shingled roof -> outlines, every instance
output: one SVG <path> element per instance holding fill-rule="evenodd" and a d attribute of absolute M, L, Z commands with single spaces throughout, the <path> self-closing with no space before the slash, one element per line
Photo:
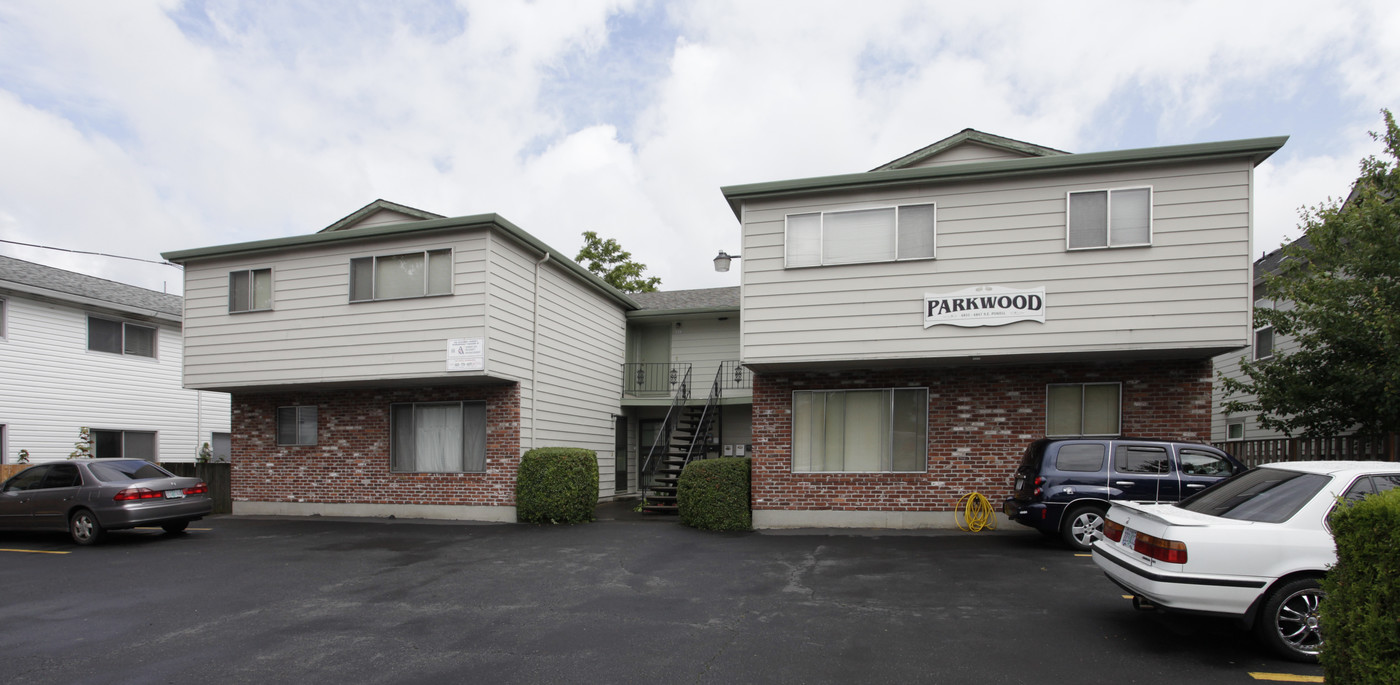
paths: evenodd
<path fill-rule="evenodd" d="M 114 310 L 145 315 L 165 315 L 158 318 L 172 318 L 177 321 L 183 316 L 181 297 L 4 256 L 0 256 L 0 288 L 61 299 L 85 300 Z"/>
<path fill-rule="evenodd" d="M 670 311 L 694 309 L 732 309 L 738 311 L 740 304 L 740 287 L 730 287 L 638 293 L 633 293 L 629 295 L 641 308 L 637 313 L 661 311 Z"/>

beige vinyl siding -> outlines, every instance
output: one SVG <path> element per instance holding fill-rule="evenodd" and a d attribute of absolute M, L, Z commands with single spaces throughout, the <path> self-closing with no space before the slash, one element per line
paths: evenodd
<path fill-rule="evenodd" d="M 186 267 L 186 384 L 192 387 L 215 388 L 434 377 L 444 375 L 447 340 L 454 338 L 486 337 L 486 242 L 484 230 L 465 234 L 435 234 L 414 236 L 389 243 L 331 243 L 274 255 L 194 262 Z M 453 249 L 453 296 L 349 303 L 349 263 L 352 258 L 444 248 Z M 273 273 L 272 311 L 230 314 L 227 307 L 228 273 L 237 269 L 271 268 Z M 492 349 L 488 343 L 487 370 L 493 374 Z"/>
<path fill-rule="evenodd" d="M 19 449 L 27 449 L 33 463 L 66 459 L 73 450 L 81 427 L 115 430 L 148 431 L 157 433 L 157 458 L 169 462 L 193 462 L 201 443 L 211 440 L 211 433 L 230 431 L 230 403 L 228 394 L 182 389 L 180 328 L 170 323 L 157 323 L 108 311 L 27 299 L 20 295 L 6 294 L 7 335 L 0 343 L 0 423 L 7 425 L 5 463 L 16 463 Z M 156 358 L 94 352 L 87 349 L 87 314 L 157 327 Z"/>
<path fill-rule="evenodd" d="M 918 168 L 942 166 L 961 163 L 995 161 L 999 160 L 1023 158 L 1028 155 L 1015 153 L 1007 150 L 994 148 L 971 142 L 967 142 L 952 148 L 932 157 L 920 161 L 905 168 Z"/>
<path fill-rule="evenodd" d="M 1254 360 L 1253 331 L 1252 327 L 1248 347 L 1213 358 L 1212 415 L 1212 441 L 1226 441 L 1228 423 L 1233 419 L 1244 419 L 1244 440 L 1270 439 L 1287 437 L 1282 432 L 1261 428 L 1258 419 L 1258 412 L 1251 412 L 1227 415 L 1220 405 L 1226 400 L 1222 383 L 1217 379 L 1221 376 L 1243 379 L 1239 364 L 1241 360 Z M 1287 354 L 1298 349 L 1298 344 L 1292 336 L 1285 336 L 1275 332 L 1273 355 Z M 1256 307 L 1281 306 L 1272 301 L 1261 301 L 1256 303 Z M 1241 395 L 1228 398 L 1250 401 L 1256 398 L 1252 395 Z M 1290 308 L 1289 303 L 1284 303 L 1280 308 Z"/>
<path fill-rule="evenodd" d="M 724 321 L 719 321 L 717 316 L 713 318 L 681 320 L 679 329 L 672 323 L 671 340 L 672 361 L 692 364 L 692 396 L 705 397 L 708 393 L 721 362 L 739 359 L 739 323 L 737 313 Z M 727 390 L 724 396 L 731 397 L 748 394 L 748 390 Z"/>
<path fill-rule="evenodd" d="M 540 316 L 537 399 L 534 404 L 534 445 L 581 447 L 597 452 L 600 475 L 600 497 L 613 495 L 615 465 L 614 416 L 621 414 L 622 361 L 625 350 L 625 321 L 623 311 L 615 304 L 562 270 L 558 264 L 545 263 L 540 274 Z M 523 400 L 527 412 L 533 404 Z"/>
<path fill-rule="evenodd" d="M 1158 349 L 1216 349 L 1242 346 L 1249 338 L 1249 219 L 1251 166 L 1248 161 L 1217 161 L 980 182 L 951 182 L 904 188 L 752 201 L 744 203 L 743 356 L 748 363 L 930 358 Z M 937 204 L 937 260 L 785 269 L 783 243 L 785 214 L 930 202 Z M 1152 247 L 1067 251 L 1065 193 L 1081 190 L 1144 186 L 1153 187 Z M 1047 292 L 1046 324 L 1024 322 L 998 327 L 962 328 L 943 326 L 923 329 L 921 308 L 924 292 L 950 292 L 983 285 L 1028 288 L 1044 286 Z"/>

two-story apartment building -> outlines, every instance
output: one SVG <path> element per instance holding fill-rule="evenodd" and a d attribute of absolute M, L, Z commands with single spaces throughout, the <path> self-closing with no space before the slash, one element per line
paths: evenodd
<path fill-rule="evenodd" d="M 234 431 L 232 485 L 235 513 L 369 515 L 513 521 L 515 477 L 522 452 L 538 446 L 576 446 L 599 453 L 601 496 L 612 496 L 627 328 L 626 315 L 637 303 L 507 220 L 493 214 L 450 218 L 380 200 L 313 234 L 165 253 L 166 259 L 185 265 L 185 385 L 232 393 Z"/>
<path fill-rule="evenodd" d="M 32 463 L 67 459 L 74 450 L 82 428 L 89 428 L 91 453 L 98 457 L 132 457 L 167 462 L 194 462 L 203 444 L 210 443 L 214 458 L 228 459 L 230 439 L 230 404 L 228 394 L 183 389 L 181 384 L 182 350 L 182 301 L 180 297 L 0 255 L 0 405 L 0 463 L 17 464 L 24 449 Z"/>
<path fill-rule="evenodd" d="M 868 172 L 727 187 L 722 189 L 742 227 L 740 358 L 754 373 L 752 409 L 753 519 L 757 527 L 816 526 L 935 527 L 952 525 L 956 501 L 971 490 L 999 499 L 1027 442 L 1045 436 L 1116 435 L 1208 441 L 1211 433 L 1211 357 L 1248 346 L 1251 339 L 1251 215 L 1253 169 L 1286 142 L 1284 137 L 1081 154 L 1072 154 L 968 130 Z"/>

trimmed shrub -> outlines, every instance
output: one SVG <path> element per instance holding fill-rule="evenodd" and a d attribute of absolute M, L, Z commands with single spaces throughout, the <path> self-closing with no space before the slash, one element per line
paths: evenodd
<path fill-rule="evenodd" d="M 1321 584 L 1326 595 L 1320 606 L 1324 647 L 1320 655 L 1326 681 L 1335 685 L 1352 685 L 1381 683 L 1400 684 L 1400 488 L 1369 496 L 1353 505 L 1340 507 L 1329 517 L 1337 547 L 1338 561 Z"/>
<path fill-rule="evenodd" d="M 684 468 L 678 481 L 678 511 L 681 524 L 701 529 L 723 531 L 745 531 L 751 529 L 750 478 L 750 460 L 746 458 L 718 458 L 693 461 Z"/>
<path fill-rule="evenodd" d="M 578 523 L 591 521 L 598 501 L 599 473 L 595 451 L 579 448 L 551 447 L 530 450 L 522 458 L 516 481 L 516 497 L 517 521 L 524 523 Z"/>

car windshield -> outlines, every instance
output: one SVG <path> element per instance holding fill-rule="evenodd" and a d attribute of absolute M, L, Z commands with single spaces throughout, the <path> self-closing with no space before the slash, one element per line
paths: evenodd
<path fill-rule="evenodd" d="M 1331 480 L 1330 476 L 1297 472 L 1271 468 L 1256 468 L 1237 475 L 1180 502 L 1176 506 L 1194 512 L 1226 518 L 1254 522 L 1278 523 L 1288 520 Z"/>
<path fill-rule="evenodd" d="M 153 463 L 142 460 L 131 459 L 118 461 L 94 463 L 89 466 L 90 472 L 98 479 L 105 482 L 117 482 L 153 478 L 172 477 L 173 475 Z"/>

